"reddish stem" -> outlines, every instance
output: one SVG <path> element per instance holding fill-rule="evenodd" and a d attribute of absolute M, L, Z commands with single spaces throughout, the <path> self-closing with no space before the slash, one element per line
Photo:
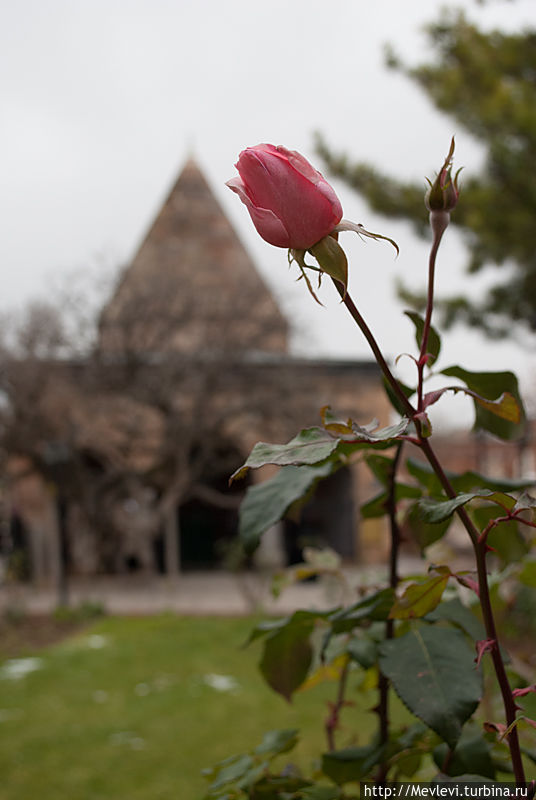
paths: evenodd
<path fill-rule="evenodd" d="M 481 543 L 485 543 L 490 532 L 498 525 L 503 522 L 508 522 L 515 518 L 511 515 L 506 516 L 497 518 L 489 522 L 484 529 L 479 535 L 478 542 Z"/>
<path fill-rule="evenodd" d="M 494 640 L 494 645 L 491 651 L 492 660 L 504 705 L 507 727 L 514 723 L 517 711 L 515 702 L 506 672 L 498 640 L 498 636 L 491 603 L 486 564 L 486 543 L 479 541 L 479 533 L 464 508 L 460 506 L 457 510 L 458 515 L 471 539 L 475 555 L 479 588 L 479 597 L 487 638 Z M 421 448 L 427 459 L 441 483 L 448 497 L 455 498 L 456 494 L 437 458 L 428 439 L 421 438 Z M 525 784 L 525 778 L 517 730 L 514 724 L 508 738 L 510 752 L 515 779 L 518 784 Z"/>
<path fill-rule="evenodd" d="M 495 641 L 491 653 L 497 679 L 500 688 L 508 727 L 516 720 L 516 707 L 500 650 L 489 590 L 486 565 L 487 545 L 462 506 L 456 511 L 472 541 L 477 569 L 479 588 L 479 596 L 487 637 Z M 434 291 L 435 262 L 442 236 L 448 226 L 450 217 L 448 212 L 430 211 L 430 221 L 434 237 L 429 259 L 429 273 L 427 307 L 423 330 L 418 370 L 419 377 L 418 388 L 418 410 L 423 411 L 423 374 L 426 358 L 433 309 Z M 420 447 L 440 481 L 448 497 L 454 498 L 456 494 L 437 458 L 427 438 L 422 437 L 420 425 L 416 425 L 420 440 Z M 525 779 L 517 730 L 514 724 L 508 739 L 515 778 L 518 783 L 524 783 Z"/>
<path fill-rule="evenodd" d="M 448 226 L 450 218 L 449 212 L 444 212 L 430 211 L 430 222 L 433 233 L 433 241 L 429 257 L 428 290 L 426 311 L 422 335 L 419 359 L 417 363 L 418 369 L 418 410 L 423 412 L 423 378 L 424 368 L 426 364 L 426 357 L 428 350 L 428 345 L 434 301 L 435 264 L 438 250 L 443 234 Z"/>
<path fill-rule="evenodd" d="M 496 644 L 491 653 L 497 679 L 500 688 L 508 727 L 516 720 L 516 706 L 509 683 L 498 643 L 497 633 L 490 599 L 486 565 L 486 543 L 479 543 L 479 532 L 473 524 L 464 508 L 459 507 L 457 513 L 471 539 L 474 548 L 480 592 L 480 600 L 487 637 L 495 640 Z M 357 309 L 350 296 L 338 282 L 333 281 L 346 306 L 368 342 L 385 377 L 410 419 L 414 419 L 415 411 L 391 372 L 370 329 Z M 452 499 L 456 494 L 430 445 L 428 439 L 422 436 L 420 423 L 415 420 L 420 447 L 440 481 L 448 497 Z M 508 738 L 514 774 L 517 784 L 523 784 L 525 780 L 517 729 L 514 724 Z M 424 334 L 428 335 L 430 329 L 431 309 L 427 314 L 428 325 L 427 332 L 423 329 L 423 344 L 425 343 Z M 435 259 L 435 253 L 429 268 L 432 276 Z M 433 302 L 433 290 L 428 295 Z M 436 236 L 437 241 L 436 254 L 440 238 Z M 422 396 L 422 382 L 419 392 Z"/>
<path fill-rule="evenodd" d="M 392 463 L 389 476 L 388 495 L 386 506 L 390 522 L 390 531 L 391 537 L 389 567 L 389 584 L 392 589 L 396 589 L 399 581 L 398 572 L 398 558 L 401 539 L 400 530 L 396 516 L 396 476 L 402 453 L 403 442 L 399 442 Z M 377 710 L 379 718 L 379 737 L 381 745 L 387 745 L 389 738 L 389 690 L 390 684 L 388 678 L 380 671 L 378 684 L 379 696 L 379 701 Z M 384 785 L 387 778 L 388 766 L 387 761 L 382 761 L 379 766 L 378 774 L 375 781 L 376 785 Z M 391 640 L 394 636 L 394 620 L 388 619 L 385 626 L 385 638 Z"/>
<path fill-rule="evenodd" d="M 349 657 L 341 672 L 338 688 L 337 698 L 334 704 L 330 704 L 330 713 L 325 724 L 326 735 L 328 744 L 328 749 L 331 753 L 336 750 L 335 735 L 340 723 L 340 714 L 346 702 L 345 697 L 350 661 Z"/>

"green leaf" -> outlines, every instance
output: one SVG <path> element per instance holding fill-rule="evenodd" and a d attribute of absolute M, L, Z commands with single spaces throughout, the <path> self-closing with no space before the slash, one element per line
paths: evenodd
<path fill-rule="evenodd" d="M 350 417 L 345 420 L 339 419 L 333 412 L 330 406 L 326 405 L 321 408 L 320 413 L 322 425 L 323 428 L 333 434 L 352 435 L 353 433 L 353 421 Z M 376 425 L 372 426 L 372 431 L 376 426 Z"/>
<path fill-rule="evenodd" d="M 393 442 L 406 433 L 409 423 L 408 418 L 402 418 L 399 422 L 381 429 L 369 433 L 365 428 L 354 428 L 354 435 L 357 441 L 371 444 L 382 443 L 388 443 Z"/>
<path fill-rule="evenodd" d="M 391 480 L 391 476 L 394 459 L 386 456 L 374 453 L 366 456 L 365 461 L 370 470 L 380 483 L 385 487 L 389 486 Z"/>
<path fill-rule="evenodd" d="M 428 727 L 419 721 L 416 721 L 409 726 L 403 728 L 400 734 L 396 737 L 395 742 L 397 749 L 402 750 L 406 750 L 414 748 L 425 750 L 429 749 L 428 744 L 433 739 L 437 740 L 438 738 Z"/>
<path fill-rule="evenodd" d="M 439 603 L 446 587 L 451 573 L 447 570 L 446 574 L 441 574 L 433 576 L 422 582 L 410 584 L 406 589 L 401 597 L 397 599 L 391 610 L 389 617 L 392 619 L 409 619 L 422 617 L 434 610 Z"/>
<path fill-rule="evenodd" d="M 516 502 L 514 498 L 507 494 L 484 489 L 479 491 L 462 493 L 449 500 L 439 501 L 429 498 L 424 498 L 417 504 L 423 520 L 429 523 L 439 523 L 449 518 L 455 511 L 474 499 L 478 498 L 487 500 L 507 509 L 512 509 Z"/>
<path fill-rule="evenodd" d="M 298 741 L 299 729 L 283 729 L 269 731 L 265 733 L 262 743 L 255 749 L 255 753 L 261 755 L 270 755 L 274 756 L 283 753 L 287 752 L 294 748 Z"/>
<path fill-rule="evenodd" d="M 505 492 L 519 491 L 535 485 L 535 480 L 526 480 L 497 479 L 484 476 L 474 471 L 467 471 L 463 473 L 457 473 L 446 471 L 447 476 L 454 489 L 458 492 L 471 491 L 477 488 L 486 488 L 494 491 Z M 442 494 L 441 484 L 430 466 L 426 463 L 409 458 L 406 462 L 408 472 L 425 487 L 430 494 L 438 496 Z"/>
<path fill-rule="evenodd" d="M 389 494 L 386 490 L 382 492 L 361 506 L 361 516 L 364 518 L 376 518 L 381 517 L 388 513 L 387 505 Z M 413 486 L 407 484 L 397 483 L 395 489 L 395 504 L 404 499 L 409 499 L 420 498 L 422 494 L 421 490 Z"/>
<path fill-rule="evenodd" d="M 495 555 L 498 556 L 503 566 L 507 566 L 512 563 L 521 560 L 530 550 L 530 545 L 524 538 L 516 523 L 502 523 L 490 532 L 487 537 L 486 542 L 489 547 L 493 549 Z"/>
<path fill-rule="evenodd" d="M 483 625 L 470 608 L 462 604 L 458 597 L 440 604 L 437 608 L 427 615 L 426 619 L 431 622 L 442 621 L 447 621 L 452 623 L 462 629 L 474 642 L 482 640 L 486 638 L 486 633 Z"/>
<path fill-rule="evenodd" d="M 525 511 L 529 511 L 534 513 L 534 511 L 536 508 L 536 499 L 526 492 L 523 492 L 518 498 L 515 505 L 514 509 L 514 513 Z"/>
<path fill-rule="evenodd" d="M 475 392 L 465 387 L 453 386 L 448 386 L 426 394 L 423 400 L 423 404 L 425 409 L 434 404 L 447 392 L 452 392 L 455 394 L 461 392 L 473 398 L 476 403 L 496 416 L 502 419 L 515 424 L 520 423 L 521 417 L 521 410 L 516 400 L 512 394 L 508 392 L 504 392 L 495 400 L 489 400 L 481 396 Z"/>
<path fill-rule="evenodd" d="M 480 406 L 502 419 L 515 424 L 519 424 L 521 420 L 521 410 L 514 396 L 508 392 L 504 392 L 495 400 L 491 401 L 472 393 L 471 394 Z"/>
<path fill-rule="evenodd" d="M 410 421 L 405 417 L 395 424 L 378 430 L 378 421 L 374 419 L 368 424 L 360 426 L 350 418 L 340 419 L 333 414 L 331 408 L 328 404 L 321 409 L 321 418 L 323 429 L 333 435 L 339 436 L 340 445 L 339 451 L 347 455 L 367 444 L 387 446 L 400 435 L 404 434 L 408 427 Z"/>
<path fill-rule="evenodd" d="M 303 430 L 287 444 L 257 443 L 244 464 L 231 475 L 230 482 L 243 477 L 250 468 L 259 468 L 268 464 L 279 466 L 294 466 L 317 465 L 336 453 L 347 455 L 368 445 L 377 445 L 388 446 L 405 433 L 409 425 L 409 419 L 403 418 L 396 424 L 380 429 L 374 429 L 376 425 L 362 426 L 352 423 L 351 432 L 339 437 L 332 436 L 326 429 L 314 427 Z"/>
<path fill-rule="evenodd" d="M 261 442 L 257 443 L 244 464 L 231 475 L 230 482 L 244 476 L 250 468 L 257 468 L 270 464 L 279 466 L 296 465 L 314 465 L 327 459 L 336 449 L 340 441 L 321 428 L 315 427 L 303 430 L 287 444 L 272 444 Z"/>
<path fill-rule="evenodd" d="M 346 255 L 344 251 L 336 239 L 329 234 L 308 250 L 314 257 L 323 271 L 343 286 L 346 293 L 348 281 L 348 263 Z"/>
<path fill-rule="evenodd" d="M 448 761 L 448 769 L 447 774 L 453 778 L 471 772 L 487 778 L 495 778 L 495 769 L 491 755 L 491 748 L 479 731 L 471 730 L 463 733 L 457 745 Z M 439 769 L 443 768 L 449 749 L 446 744 L 440 744 L 433 751 L 433 758 Z"/>
<path fill-rule="evenodd" d="M 430 357 L 428 361 L 428 366 L 431 366 L 437 360 L 441 347 L 441 342 L 440 337 L 434 328 L 430 326 L 427 345 L 427 352 Z M 423 331 L 424 329 L 424 321 L 420 315 L 417 312 L 408 310 L 403 313 L 412 321 L 415 326 L 416 341 L 419 349 L 421 348 Z"/>
<path fill-rule="evenodd" d="M 337 784 L 341 785 L 351 781 L 358 781 L 369 773 L 372 767 L 379 763 L 384 749 L 375 744 L 362 747 L 351 747 L 322 755 L 322 772 Z"/>
<path fill-rule="evenodd" d="M 469 390 L 475 393 L 480 397 L 474 397 L 475 409 L 475 429 L 481 429 L 489 431 L 500 438 L 507 440 L 517 439 L 523 434 L 525 427 L 525 416 L 516 376 L 511 372 L 470 372 L 457 366 L 453 366 L 442 371 L 444 375 L 455 377 L 465 383 Z M 513 415 L 514 405 L 518 410 L 517 420 Z"/>
<path fill-rule="evenodd" d="M 289 618 L 281 618 L 283 619 L 262 621 L 253 628 L 244 644 L 245 647 L 260 638 L 265 637 L 277 630 L 279 630 L 289 623 Z"/>
<path fill-rule="evenodd" d="M 487 537 L 486 542 L 495 552 L 505 566 L 513 562 L 519 561 L 528 552 L 529 547 L 520 530 L 520 526 L 515 520 L 507 522 L 502 522 L 490 531 Z M 470 513 L 479 530 L 483 530 L 490 521 L 501 515 L 496 506 L 486 505 L 470 508 Z"/>
<path fill-rule="evenodd" d="M 375 665 L 378 657 L 378 650 L 377 643 L 371 639 L 364 636 L 359 638 L 355 636 L 351 638 L 346 647 L 346 651 L 350 656 L 352 660 L 356 662 L 365 669 L 368 669 Z"/>
<path fill-rule="evenodd" d="M 450 518 L 441 523 L 431 524 L 423 520 L 417 502 L 408 509 L 405 519 L 406 524 L 422 552 L 429 546 L 443 537 L 449 528 L 451 522 Z"/>
<path fill-rule="evenodd" d="M 518 580 L 525 585 L 531 587 L 536 587 L 536 560 L 532 559 L 528 559 L 524 562 L 520 574 L 519 572 Z"/>
<path fill-rule="evenodd" d="M 236 782 L 236 788 L 243 791 L 248 791 L 261 779 L 263 779 L 271 763 L 268 760 L 260 763 L 255 763 L 245 775 Z"/>
<path fill-rule="evenodd" d="M 310 618 L 300 618 L 295 615 L 286 626 L 268 636 L 264 641 L 264 648 L 259 666 L 262 674 L 269 686 L 290 702 L 292 695 L 302 684 L 305 680 L 311 664 L 313 655 L 313 650 L 310 640 L 310 636 L 314 627 L 314 620 Z"/>
<path fill-rule="evenodd" d="M 464 722 L 468 719 L 477 707 L 482 693 L 480 676 L 474 665 L 474 653 L 468 646 L 463 635 L 457 630 L 421 625 L 399 638 L 384 641 L 380 646 L 380 669 L 392 682 L 396 692 L 412 713 L 423 721 L 453 748 L 459 740 Z"/>
<path fill-rule="evenodd" d="M 360 512 L 363 519 L 367 519 L 380 518 L 387 514 L 388 510 L 386 505 L 388 498 L 388 492 L 382 491 L 381 493 L 372 498 L 361 506 Z"/>
<path fill-rule="evenodd" d="M 423 753 L 419 751 L 415 751 L 402 755 L 396 759 L 396 766 L 397 774 L 406 777 L 413 777 L 420 767 L 423 757 Z"/>
<path fill-rule="evenodd" d="M 329 621 L 331 625 L 333 633 L 340 633 L 348 631 L 358 626 L 365 621 L 383 621 L 387 620 L 395 599 L 395 594 L 393 588 L 385 588 L 346 608 L 331 614 Z"/>
<path fill-rule="evenodd" d="M 238 780 L 246 775 L 253 765 L 253 760 L 249 753 L 232 758 L 231 763 L 221 767 L 218 772 L 217 777 L 209 787 L 209 791 L 213 791 Z"/>
<path fill-rule="evenodd" d="M 334 613 L 333 609 L 323 611 L 300 609 L 289 616 L 275 620 L 262 621 L 254 627 L 244 645 L 247 646 L 260 638 L 266 637 L 279 631 L 289 626 L 297 626 L 304 625 L 312 630 L 317 620 L 322 619 L 329 619 Z"/>
<path fill-rule="evenodd" d="M 309 495 L 319 481 L 333 473 L 341 466 L 340 462 L 328 460 L 322 464 L 311 466 L 284 466 L 275 476 L 260 484 L 248 487 L 239 511 L 239 535 L 246 552 L 250 554 L 256 549 L 264 532 L 284 517 L 291 506 L 297 501 Z"/>

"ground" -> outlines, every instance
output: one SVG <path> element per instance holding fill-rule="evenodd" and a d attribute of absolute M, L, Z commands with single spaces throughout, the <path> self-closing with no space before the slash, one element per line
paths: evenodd
<path fill-rule="evenodd" d="M 4 735 L 0 759 L 0 793 L 3 800 L 38 797 L 42 800 L 124 800 L 172 800 L 200 800 L 206 784 L 200 770 L 236 753 L 244 753 L 260 742 L 266 730 L 298 728 L 303 734 L 291 760 L 309 771 L 314 757 L 326 747 L 323 726 L 327 700 L 333 700 L 336 687 L 330 683 L 298 694 L 291 706 L 269 689 L 258 672 L 259 647 L 253 644 L 244 651 L 244 643 L 259 618 L 189 617 L 169 613 L 147 617 L 104 617 L 67 637 L 68 624 L 41 617 L 4 623 L 13 654 L 33 657 L 5 664 L 0 681 L 0 726 Z M 340 744 L 353 744 L 376 722 L 369 710 L 374 698 L 368 697 L 347 712 Z M 29 637 L 46 637 L 66 637 L 50 647 L 29 649 Z"/>
<path fill-rule="evenodd" d="M 30 616 L 13 613 L 0 617 L 0 659 L 20 657 L 58 642 L 79 631 L 90 623 L 86 620 L 81 620 L 74 617 L 68 617 L 64 618 L 51 615 Z"/>

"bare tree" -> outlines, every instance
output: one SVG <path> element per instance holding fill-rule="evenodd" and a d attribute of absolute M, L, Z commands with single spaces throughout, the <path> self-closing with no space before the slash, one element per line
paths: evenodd
<path fill-rule="evenodd" d="M 94 323 L 94 336 L 85 316 L 82 322 L 83 335 L 77 336 L 73 308 L 85 307 L 82 302 L 68 304 L 61 294 L 61 307 L 37 302 L 2 325 L 0 387 L 3 399 L 0 410 L 1 449 L 14 487 L 30 471 L 41 476 L 49 511 L 28 521 L 46 527 L 49 540 L 56 538 L 53 574 L 57 577 L 61 602 L 66 600 L 66 559 L 86 528 L 100 557 L 96 568 L 115 571 L 124 568 L 128 552 L 135 552 L 141 567 L 155 569 L 153 540 L 163 530 L 166 572 L 174 575 L 180 568 L 179 508 L 194 497 L 219 508 L 237 508 L 240 496 L 215 486 L 211 476 L 231 473 L 262 430 L 264 437 L 283 438 L 307 415 L 314 422 L 317 410 L 310 391 L 296 392 L 296 376 L 285 365 L 285 328 L 264 310 L 253 292 L 238 292 L 231 308 L 219 299 L 183 287 L 180 298 L 161 282 L 156 286 L 143 285 L 121 297 L 116 292 Z M 84 351 L 83 343 L 94 340 L 97 345 Z M 25 503 L 13 490 L 14 503 Z M 287 424 L 280 425 L 282 407 Z"/>
<path fill-rule="evenodd" d="M 236 450 L 246 453 L 261 429 L 266 435 L 281 436 L 280 410 L 283 403 L 289 428 L 312 407 L 310 392 L 297 393 L 292 385 L 296 378 L 285 367 L 286 323 L 272 313 L 254 291 L 244 285 L 241 291 L 221 297 L 201 290 L 193 283 L 182 284 L 180 295 L 173 291 L 177 281 L 171 279 L 169 286 L 162 277 L 155 288 L 140 280 L 123 292 L 119 291 L 103 313 L 100 323 L 100 347 L 95 356 L 101 367 L 101 387 L 106 381 L 110 390 L 140 403 L 147 415 L 160 416 L 160 433 L 155 437 L 152 464 L 136 476 L 143 485 L 152 487 L 152 521 L 164 530 L 166 570 L 171 574 L 179 569 L 177 508 L 193 497 L 223 508 L 237 507 L 239 499 L 231 493 L 218 491 L 205 480 L 209 474 L 231 473 L 238 464 Z M 127 439 L 132 442 L 137 433 L 134 429 Z"/>

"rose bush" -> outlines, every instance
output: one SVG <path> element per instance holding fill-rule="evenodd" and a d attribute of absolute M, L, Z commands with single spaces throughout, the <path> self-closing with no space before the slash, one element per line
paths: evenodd
<path fill-rule="evenodd" d="M 507 575 L 527 587 L 534 585 L 534 559 L 530 552 L 536 541 L 536 499 L 525 491 L 535 481 L 489 478 L 476 472 L 447 473 L 437 455 L 427 408 L 440 401 L 445 392 L 466 393 L 475 403 L 475 428 L 509 441 L 525 436 L 525 416 L 515 375 L 509 371 L 473 373 L 455 365 L 436 373 L 442 340 L 432 324 L 436 259 L 441 241 L 459 197 L 458 172 L 452 179 L 454 141 L 426 197 L 432 235 L 429 258 L 425 317 L 414 311 L 405 312 L 414 326 L 418 355 L 412 357 L 416 370 L 410 385 L 399 382 L 347 287 L 347 257 L 333 234 L 345 231 L 397 243 L 340 217 L 340 205 L 323 178 L 300 155 L 265 144 L 241 152 L 237 167 L 241 177 L 229 183 L 247 206 L 258 232 L 270 243 L 289 248 L 289 262 L 297 264 L 311 294 L 316 298 L 306 271 L 331 276 L 342 301 L 371 348 L 383 376 L 388 397 L 399 419 L 384 429 L 334 415 L 327 405 L 321 411 L 321 427 L 304 428 L 286 444 L 259 443 L 231 480 L 243 477 L 248 470 L 277 465 L 280 472 L 247 490 L 239 515 L 239 532 L 245 552 L 252 554 L 265 532 L 310 498 L 317 484 L 354 462 L 365 462 L 380 485 L 380 493 L 361 507 L 363 519 L 387 517 L 390 534 L 389 583 L 384 588 L 360 586 L 351 606 L 327 610 L 302 609 L 279 621 L 259 624 L 252 632 L 249 643 L 262 639 L 263 651 L 259 666 L 266 683 L 289 702 L 296 692 L 336 679 L 338 685 L 324 722 L 327 750 L 315 762 L 313 776 L 308 779 L 292 764 L 276 770 L 271 761 L 293 749 L 299 734 L 294 728 L 268 732 L 259 746 L 226 759 L 205 773 L 210 782 L 206 800 L 269 798 L 351 800 L 358 781 L 374 781 L 374 794 L 389 780 L 448 780 L 469 782 L 510 778 L 529 800 L 535 797 L 536 779 L 527 784 L 536 762 L 533 740 L 536 723 L 529 699 L 536 691 L 531 667 L 506 663 L 495 613 L 503 601 L 497 588 Z M 446 564 L 430 564 L 422 577 L 400 577 L 400 547 L 410 536 L 429 561 L 428 548 L 441 540 L 455 516 L 467 533 L 475 563 L 457 573 Z M 338 579 L 347 588 L 347 577 L 334 565 L 333 553 L 305 555 L 305 561 L 279 576 L 278 588 L 313 574 Z M 346 714 L 349 692 L 363 692 L 363 707 L 375 711 L 379 720 L 367 744 L 356 730 L 349 734 Z M 426 392 L 425 382 L 433 373 L 458 379 L 461 383 Z M 394 690 L 415 721 L 400 721 L 391 698 Z M 402 480 L 405 452 L 415 447 L 420 457 L 407 459 Z M 470 600 L 457 596 L 458 585 L 473 593 Z M 510 545 L 514 536 L 519 544 L 515 557 Z M 501 570 L 490 583 L 489 572 L 498 566 Z M 370 690 L 377 694 L 371 707 Z"/>
<path fill-rule="evenodd" d="M 301 155 L 282 146 L 274 146 L 270 144 L 260 144 L 246 149 L 240 153 L 236 166 L 240 176 L 227 181 L 227 186 L 237 194 L 245 205 L 258 232 L 263 239 L 274 246 L 298 250 L 307 250 L 333 231 L 342 218 L 341 204 L 333 189 L 318 171 Z"/>

